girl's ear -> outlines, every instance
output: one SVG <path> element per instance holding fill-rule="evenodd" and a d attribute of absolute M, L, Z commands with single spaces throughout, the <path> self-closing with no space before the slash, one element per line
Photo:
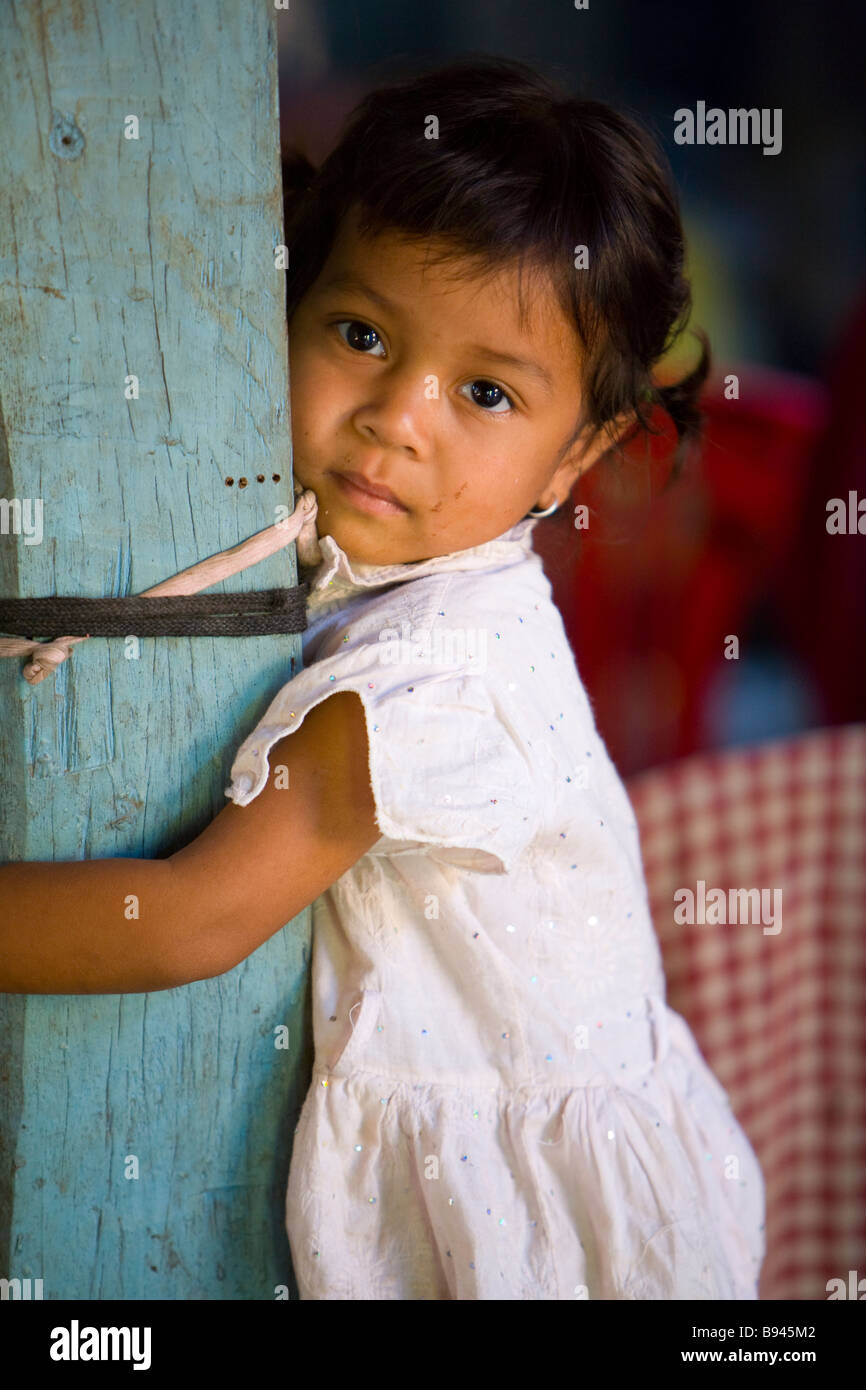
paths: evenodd
<path fill-rule="evenodd" d="M 609 421 L 593 435 L 592 426 L 587 425 L 564 460 L 563 466 L 568 468 L 570 479 L 569 489 L 580 475 L 587 471 L 610 449 L 620 442 L 637 422 L 637 414 L 633 411 L 626 411 Z"/>
<path fill-rule="evenodd" d="M 639 420 L 636 411 L 626 411 L 607 422 L 600 432 L 599 439 L 593 443 L 593 447 L 597 446 L 596 457 L 620 442 Z"/>
<path fill-rule="evenodd" d="M 599 458 L 621 440 L 637 422 L 637 415 L 634 411 L 621 414 L 593 435 L 591 425 L 587 425 L 566 453 L 551 479 L 545 492 L 537 505 L 544 506 L 551 500 L 568 496 L 578 478 L 595 464 Z M 552 493 L 552 498 L 548 498 L 548 493 Z"/>

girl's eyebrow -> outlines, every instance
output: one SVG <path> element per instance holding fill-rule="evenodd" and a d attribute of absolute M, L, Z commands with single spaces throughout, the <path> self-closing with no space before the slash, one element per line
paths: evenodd
<path fill-rule="evenodd" d="M 549 393 L 553 393 L 554 383 L 552 377 L 540 364 L 479 344 L 471 344 L 466 347 L 467 352 L 491 359 L 526 372 L 535 377 L 541 386 Z M 335 289 L 360 293 L 367 297 L 387 312 L 395 312 L 396 306 L 384 296 L 350 274 L 345 273 L 333 277 L 322 286 L 323 291 Z"/>
<path fill-rule="evenodd" d="M 335 289 L 361 293 L 388 312 L 394 312 L 396 306 L 389 300 L 352 275 L 346 273 L 332 277 L 322 287 L 323 291 Z"/>
<path fill-rule="evenodd" d="M 534 376 L 538 381 L 550 394 L 553 390 L 553 380 L 549 373 L 538 363 L 478 344 L 472 344 L 467 347 L 467 352 L 482 356 L 522 370 Z"/>

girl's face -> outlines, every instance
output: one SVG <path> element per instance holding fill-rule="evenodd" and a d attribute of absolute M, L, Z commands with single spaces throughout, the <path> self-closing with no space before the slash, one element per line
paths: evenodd
<path fill-rule="evenodd" d="M 295 479 L 318 496 L 318 534 L 329 534 L 355 562 L 385 565 L 420 560 L 478 545 L 504 533 L 531 509 L 565 497 L 575 477 L 608 445 L 602 441 L 580 461 L 581 440 L 559 462 L 557 458 L 578 419 L 581 401 L 577 338 L 560 310 L 549 285 L 536 281 L 528 329 L 520 330 L 516 298 L 517 272 L 506 270 L 485 281 L 455 280 L 453 267 L 423 267 L 424 248 L 394 232 L 361 240 L 351 217 L 345 220 L 326 264 L 290 319 L 291 408 Z M 373 487 L 390 490 L 398 502 L 375 502 L 339 480 L 344 472 L 362 475 Z"/>

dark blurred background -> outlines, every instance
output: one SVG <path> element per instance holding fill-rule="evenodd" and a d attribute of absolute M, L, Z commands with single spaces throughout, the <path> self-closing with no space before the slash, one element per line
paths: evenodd
<path fill-rule="evenodd" d="M 538 524 L 535 535 L 602 733 L 623 776 L 704 749 L 741 745 L 866 718 L 866 534 L 829 535 L 826 525 L 829 498 L 866 499 L 866 453 L 856 413 L 866 368 L 866 284 L 862 252 L 864 215 L 862 46 L 854 37 L 861 10 L 852 3 L 742 3 L 714 6 L 629 0 L 594 0 L 586 11 L 562 0 L 428 0 L 423 6 L 388 0 L 299 0 L 279 16 L 281 131 L 283 152 L 298 145 L 316 164 L 330 151 L 353 104 L 370 87 L 473 51 L 519 58 L 566 82 L 575 92 L 622 108 L 653 129 L 671 162 L 683 210 L 694 299 L 692 320 L 709 334 L 716 366 L 705 392 L 707 440 L 683 478 L 668 487 L 665 436 L 629 450 L 629 461 L 594 468 L 571 499 L 590 506 L 590 530 L 574 531 L 569 508 Z M 709 107 L 782 108 L 782 151 L 766 156 L 759 145 L 678 146 L 673 142 L 674 111 L 702 100 Z M 687 338 L 664 366 L 674 376 L 694 354 Z M 724 377 L 739 378 L 739 400 L 725 399 Z M 739 658 L 725 659 L 732 636 L 739 641 Z"/>

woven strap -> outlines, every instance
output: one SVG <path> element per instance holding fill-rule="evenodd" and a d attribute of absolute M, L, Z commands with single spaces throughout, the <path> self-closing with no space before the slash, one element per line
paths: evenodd
<path fill-rule="evenodd" d="M 307 627 L 306 598 L 310 585 L 303 583 L 293 587 L 222 595 L 192 595 L 167 597 L 85 598 L 70 596 L 24 599 L 0 599 L 0 631 L 20 633 L 31 637 L 64 631 L 80 631 L 91 637 L 124 636 L 235 636 L 303 632 Z"/>
<path fill-rule="evenodd" d="M 7 621 L 23 632 L 56 632 L 62 625 L 86 630 L 84 636 L 61 636 L 44 644 L 24 636 L 0 638 L 0 657 L 30 656 L 21 671 L 30 685 L 39 684 L 70 656 L 72 646 L 93 636 L 242 636 L 305 631 L 308 584 L 262 591 L 202 596 L 200 591 L 267 558 L 294 541 L 300 565 L 314 566 L 322 560 L 316 528 L 317 502 L 314 492 L 295 485 L 295 509 L 288 517 L 235 546 L 199 562 L 137 596 L 118 598 L 85 598 L 69 596 L 0 600 L 0 631 Z"/>

